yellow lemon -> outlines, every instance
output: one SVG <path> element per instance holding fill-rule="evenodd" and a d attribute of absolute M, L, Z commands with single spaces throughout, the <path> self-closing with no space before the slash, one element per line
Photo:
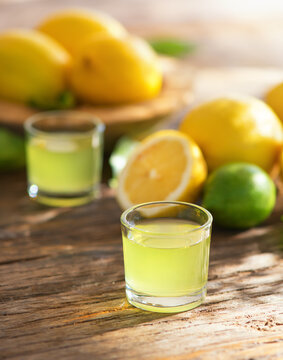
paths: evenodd
<path fill-rule="evenodd" d="M 203 104 L 195 108 L 187 114 L 180 126 L 180 130 L 193 138 L 201 148 L 208 165 L 209 170 L 211 171 L 226 163 L 240 161 L 253 163 L 270 172 L 277 161 L 282 146 L 283 138 L 283 131 L 280 121 L 273 111 L 263 102 L 257 99 L 250 97 L 245 98 L 220 98 Z"/>
<path fill-rule="evenodd" d="M 38 30 L 52 37 L 64 47 L 73 55 L 76 54 L 88 37 L 94 34 L 103 33 L 107 33 L 116 36 L 126 35 L 126 31 L 120 23 L 108 15 L 88 10 L 75 9 L 73 10 L 68 10 L 56 13 L 46 18 L 43 22 L 38 25 Z"/>
<path fill-rule="evenodd" d="M 205 161 L 199 148 L 192 139 L 178 131 L 174 130 L 162 130 L 144 139 L 142 143 L 138 146 L 130 157 L 125 167 L 119 176 L 117 192 L 117 199 L 123 209 L 128 208 L 136 204 L 153 201 L 160 201 L 167 200 L 172 201 L 177 200 L 190 202 L 196 199 L 199 194 L 207 175 L 207 170 Z"/>
<path fill-rule="evenodd" d="M 30 103 L 54 101 L 57 96 L 66 89 L 66 75 L 70 60 L 69 54 L 58 44 L 52 39 L 43 34 L 33 30 L 12 30 L 0 34 L 0 97 L 13 101 Z"/>
<path fill-rule="evenodd" d="M 280 119 L 283 123 L 283 83 L 280 83 L 267 92 L 265 99 L 266 103 L 270 106 Z"/>
<path fill-rule="evenodd" d="M 145 41 L 139 38 L 131 36 L 122 38 L 118 38 L 107 35 L 101 35 L 93 38 L 85 45 L 80 53 L 75 57 L 72 69 L 70 75 L 70 83 L 73 90 L 81 99 L 93 103 L 102 103 L 107 104 L 132 102 L 150 99 L 158 94 L 161 88 L 162 80 L 162 75 L 160 71 L 155 53 Z"/>

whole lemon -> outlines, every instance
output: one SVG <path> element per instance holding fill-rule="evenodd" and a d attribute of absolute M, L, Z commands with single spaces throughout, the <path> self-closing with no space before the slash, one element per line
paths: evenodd
<path fill-rule="evenodd" d="M 180 130 L 193 138 L 200 147 L 207 162 L 209 170 L 211 171 L 226 163 L 240 161 L 253 163 L 270 172 L 277 161 L 282 147 L 283 139 L 283 131 L 281 122 L 272 110 L 263 102 L 257 99 L 250 97 L 245 98 L 219 98 L 203 104 L 195 108 L 187 114 L 180 126 Z"/>
<path fill-rule="evenodd" d="M 88 11 L 80 9 L 75 9 L 73 10 L 67 10 L 55 13 L 43 20 L 38 26 L 38 30 L 48 35 L 53 38 L 63 46 L 70 54 L 75 55 L 85 41 L 92 35 L 100 33 L 107 33 L 116 36 L 121 36 L 126 34 L 125 28 L 117 21 L 113 18 L 105 14 L 88 10 Z"/>
<path fill-rule="evenodd" d="M 270 106 L 280 119 L 283 123 L 283 83 L 281 83 L 279 84 L 268 91 L 265 97 L 265 99 L 266 103 Z"/>
<path fill-rule="evenodd" d="M 162 82 L 162 75 L 158 65 L 157 58 L 154 52 L 148 44 L 143 40 L 139 38 L 131 36 L 120 38 L 113 37 L 108 35 L 101 35 L 93 38 L 84 46 L 82 50 L 74 59 L 73 65 L 70 74 L 70 84 L 75 94 L 82 99 L 91 103 L 108 104 L 123 103 L 139 101 L 150 99 L 158 94 L 161 88 Z"/>
<path fill-rule="evenodd" d="M 54 102 L 58 96 L 66 90 L 67 84 L 67 70 L 70 64 L 70 56 L 62 46 L 49 37 L 35 30 L 26 30 L 20 29 L 18 30 L 10 30 L 0 34 L 0 97 L 13 101 L 17 101 L 27 103 L 42 103 L 46 104 Z"/>
<path fill-rule="evenodd" d="M 248 228 L 257 225 L 266 219 L 271 213 L 275 205 L 276 199 L 276 190 L 275 185 L 267 173 L 257 166 L 247 163 L 230 163 L 219 168 L 210 174 L 205 186 L 203 201 L 202 205 L 212 213 L 215 223 L 221 226 L 229 228 Z"/>

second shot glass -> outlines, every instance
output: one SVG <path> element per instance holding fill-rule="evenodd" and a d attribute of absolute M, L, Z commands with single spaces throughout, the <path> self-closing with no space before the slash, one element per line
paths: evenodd
<path fill-rule="evenodd" d="M 86 203 L 98 196 L 101 176 L 103 148 L 103 141 L 104 125 L 96 118 L 89 114 L 73 111 L 55 111 L 51 112 L 40 113 L 29 118 L 25 123 L 25 130 L 27 138 L 26 150 L 27 156 L 28 188 L 28 193 L 31 198 L 35 198 L 39 202 L 47 205 L 56 206 L 74 206 Z"/>

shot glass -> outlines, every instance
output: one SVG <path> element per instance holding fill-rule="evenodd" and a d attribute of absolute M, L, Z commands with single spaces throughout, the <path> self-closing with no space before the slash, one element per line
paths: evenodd
<path fill-rule="evenodd" d="M 126 210 L 121 216 L 126 292 L 127 299 L 132 305 L 145 310 L 170 313 L 190 310 L 201 304 L 205 300 L 208 272 L 212 217 L 208 211 L 199 206 L 183 202 L 152 202 L 138 205 Z"/>
<path fill-rule="evenodd" d="M 37 114 L 29 118 L 24 124 L 27 140 L 26 145 L 27 163 L 28 193 L 30 197 L 35 199 L 41 203 L 52 206 L 74 206 L 81 205 L 90 201 L 99 195 L 99 189 L 101 176 L 102 162 L 104 125 L 98 119 L 91 115 L 82 112 L 68 111 L 55 111 L 53 112 L 46 112 Z"/>

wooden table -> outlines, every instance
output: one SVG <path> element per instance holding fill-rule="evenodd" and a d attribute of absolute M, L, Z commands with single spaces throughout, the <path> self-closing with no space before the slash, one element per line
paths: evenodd
<path fill-rule="evenodd" d="M 239 232 L 225 231 L 214 228 L 212 237 L 208 292 L 205 304 L 191 311 L 172 315 L 146 312 L 130 306 L 125 299 L 123 263 L 119 219 L 121 212 L 110 190 L 105 187 L 101 199 L 86 206 L 61 209 L 43 207 L 29 200 L 25 194 L 25 174 L 1 175 L 0 182 L 1 195 L 0 210 L 0 316 L 0 359 L 36 360 L 65 359 L 162 359 L 166 360 L 201 359 L 209 360 L 214 359 L 283 359 L 282 266 L 280 251 L 283 247 L 283 224 L 280 220 L 283 210 L 283 195 L 279 197 L 276 208 L 272 216 L 265 224 L 250 230 Z"/>
<path fill-rule="evenodd" d="M 208 294 L 205 304 L 191 311 L 173 315 L 158 314 L 141 311 L 127 304 L 124 293 L 124 277 L 119 219 L 120 210 L 110 190 L 104 187 L 102 199 L 86 206 L 70 209 L 58 209 L 42 207 L 31 201 L 26 196 L 25 174 L 0 175 L 0 359 L 35 360 L 135 359 L 214 360 L 238 359 L 270 360 L 283 358 L 282 262 L 279 251 L 283 249 L 283 223 L 280 219 L 283 213 L 283 194 L 279 196 L 276 208 L 271 218 L 264 224 L 251 230 L 236 232 L 213 229 L 208 289 Z M 234 23 L 224 16 L 221 21 L 213 16 L 216 2 L 209 0 L 210 10 L 202 0 L 200 13 L 205 14 L 205 9 L 213 14 L 199 22 L 197 6 L 200 0 L 172 2 L 168 1 L 96 0 L 95 6 L 116 16 L 137 33 L 150 36 L 154 34 L 170 34 L 190 39 L 198 44 L 198 50 L 187 62 L 198 67 L 240 66 L 281 67 L 283 63 L 282 51 L 277 51 L 281 43 L 283 31 L 282 21 L 278 21 Z M 77 6 L 78 2 L 71 0 L 56 1 L 34 1 L 27 3 L 2 2 L 0 9 L 0 29 L 23 26 L 31 26 L 48 13 L 66 6 Z M 206 96 L 208 82 L 215 93 L 215 84 L 221 84 L 218 74 L 211 71 L 209 75 L 209 82 L 201 81 L 196 88 L 198 97 Z M 261 94 L 262 89 L 254 83 L 255 77 L 253 71 L 246 81 Z M 94 1 L 82 0 L 79 5 L 93 6 Z M 238 85 L 238 74 L 233 71 L 234 81 L 232 88 Z M 269 75 L 266 83 L 273 81 Z M 280 74 L 273 79 L 279 81 Z"/>

